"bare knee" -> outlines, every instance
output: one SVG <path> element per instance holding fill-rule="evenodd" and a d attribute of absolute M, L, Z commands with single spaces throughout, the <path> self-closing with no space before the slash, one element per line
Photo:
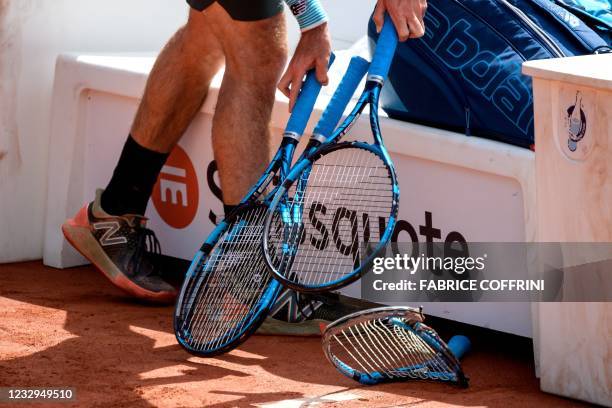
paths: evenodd
<path fill-rule="evenodd" d="M 194 40 L 198 38 L 201 33 L 205 32 L 205 29 L 208 19 L 205 13 L 192 9 L 190 10 L 187 22 L 182 28 L 186 35 L 190 37 Z"/>
<path fill-rule="evenodd" d="M 226 58 L 226 69 L 225 74 L 228 79 L 235 83 L 253 90 L 255 92 L 264 92 L 269 93 L 274 91 L 279 80 L 286 63 L 287 55 L 285 52 L 267 50 L 266 53 L 259 55 L 253 55 L 245 54 L 239 63 Z"/>
<path fill-rule="evenodd" d="M 249 115 L 261 116 L 262 122 L 266 122 L 273 106 L 275 97 L 276 88 L 286 62 L 287 55 L 285 47 L 267 48 L 260 53 L 248 51 L 241 53 L 241 57 L 237 60 L 226 57 L 226 67 L 219 102 L 226 97 L 232 100 L 240 100 L 243 106 L 248 106 Z"/>
<path fill-rule="evenodd" d="M 214 30 L 215 23 L 210 15 L 191 9 L 187 23 L 179 29 L 176 35 L 182 39 L 182 48 L 183 52 L 194 54 L 196 55 L 213 54 L 216 59 L 223 56 L 222 44 Z"/>
<path fill-rule="evenodd" d="M 243 81 L 277 82 L 286 63 L 287 57 L 286 32 L 285 19 L 282 13 L 264 20 L 247 22 L 233 20 L 225 10 L 218 3 L 214 3 L 203 12 L 190 11 L 189 18 L 184 30 L 186 36 L 191 44 L 200 44 L 203 37 L 213 37 L 219 44 L 225 60 L 227 74 Z"/>
<path fill-rule="evenodd" d="M 286 30 L 284 17 L 282 14 L 265 20 L 247 23 L 233 22 L 233 35 L 228 35 L 221 38 L 226 60 L 226 70 L 229 75 L 235 76 L 244 81 L 276 84 L 286 64 L 288 54 L 286 40 Z"/>

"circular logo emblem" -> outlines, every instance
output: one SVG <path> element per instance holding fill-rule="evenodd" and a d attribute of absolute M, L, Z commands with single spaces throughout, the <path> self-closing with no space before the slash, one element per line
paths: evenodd
<path fill-rule="evenodd" d="M 592 137 L 588 136 L 589 129 L 587 108 L 583 100 L 587 98 L 583 96 L 582 92 L 578 91 L 573 97 L 573 102 L 569 103 L 563 111 L 563 117 L 564 126 L 559 135 L 559 146 L 568 158 L 581 161 L 586 159 L 592 147 Z"/>
<path fill-rule="evenodd" d="M 199 193 L 197 176 L 192 163 L 187 154 L 181 147 L 177 145 L 172 152 L 161 171 L 153 191 L 152 200 L 157 211 L 162 219 L 170 226 L 179 229 L 184 228 L 191 224 L 197 212 L 199 203 Z"/>

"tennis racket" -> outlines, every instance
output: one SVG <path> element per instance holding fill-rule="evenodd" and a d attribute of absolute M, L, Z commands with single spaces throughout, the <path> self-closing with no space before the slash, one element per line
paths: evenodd
<path fill-rule="evenodd" d="M 470 348 L 470 341 L 464 336 L 454 336 L 447 345 L 434 330 L 423 323 L 424 317 L 420 310 L 407 307 L 381 307 L 348 315 L 330 324 L 324 331 L 322 341 L 324 352 L 327 358 L 342 374 L 363 384 L 370 385 L 386 382 L 408 380 L 429 380 L 445 382 L 464 387 L 468 387 L 468 380 L 461 368 L 459 360 Z"/>
<path fill-rule="evenodd" d="M 280 147 L 265 172 L 234 211 L 214 229 L 194 258 L 187 273 L 175 309 L 174 324 L 176 339 L 187 351 L 200 356 L 212 356 L 226 352 L 236 347 L 248 338 L 262 323 L 279 292 L 280 284 L 265 271 L 266 267 L 261 251 L 261 242 L 265 217 L 272 193 L 278 180 L 283 180 L 291 165 L 298 141 L 303 133 L 321 88 L 313 72 L 309 72 L 307 76 L 285 131 Z"/>
<path fill-rule="evenodd" d="M 397 34 L 387 15 L 369 70 L 365 88 L 355 107 L 342 124 L 333 132 L 336 125 L 335 117 L 341 115 L 355 90 L 344 80 L 355 75 L 349 69 L 314 132 L 320 136 L 321 146 L 294 166 L 277 192 L 268 211 L 263 240 L 263 247 L 266 263 L 275 278 L 291 289 L 302 292 L 323 292 L 346 286 L 360 277 L 367 269 L 368 265 L 390 239 L 396 222 L 399 200 L 399 190 L 395 170 L 383 142 L 379 126 L 378 111 L 379 96 L 397 45 Z M 359 141 L 339 142 L 350 130 L 367 105 L 370 109 L 370 121 L 373 143 Z M 367 243 L 372 244 L 366 254 L 364 248 Z M 329 139 L 324 135 L 334 132 Z"/>

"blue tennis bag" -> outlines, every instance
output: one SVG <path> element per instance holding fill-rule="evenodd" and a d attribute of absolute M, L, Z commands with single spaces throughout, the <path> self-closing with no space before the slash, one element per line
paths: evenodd
<path fill-rule="evenodd" d="M 381 105 L 390 117 L 493 139 L 524 147 L 532 147 L 534 138 L 533 121 L 533 104 L 531 79 L 520 72 L 523 61 L 608 52 L 612 51 L 606 41 L 575 15 L 552 0 L 429 0 L 425 19 L 426 33 L 422 39 L 408 41 L 399 45 L 391 68 L 387 85 L 382 90 Z M 370 22 L 368 33 L 371 45 L 377 38 L 374 23 Z"/>

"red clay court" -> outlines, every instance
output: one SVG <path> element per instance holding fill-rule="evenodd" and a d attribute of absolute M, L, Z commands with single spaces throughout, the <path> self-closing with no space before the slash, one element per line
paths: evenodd
<path fill-rule="evenodd" d="M 522 338 L 489 332 L 479 332 L 488 338 L 473 338 L 473 351 L 464 359 L 464 369 L 470 377 L 470 388 L 465 390 L 442 384 L 413 382 L 366 387 L 343 377 L 325 359 L 318 338 L 254 336 L 238 349 L 219 358 L 205 359 L 191 356 L 176 344 L 172 328 L 173 307 L 153 307 L 135 303 L 113 287 L 90 266 L 63 270 L 48 268 L 37 262 L 0 265 L 0 385 L 19 387 L 75 387 L 77 396 L 76 406 L 99 407 L 360 407 L 511 407 L 564 407 L 585 405 L 541 392 L 535 376 L 530 342 Z M 498 341 L 497 349 L 486 345 L 492 338 Z M 449 328 L 435 326 L 444 337 Z M 31 406 L 50 406 L 38 403 Z"/>

